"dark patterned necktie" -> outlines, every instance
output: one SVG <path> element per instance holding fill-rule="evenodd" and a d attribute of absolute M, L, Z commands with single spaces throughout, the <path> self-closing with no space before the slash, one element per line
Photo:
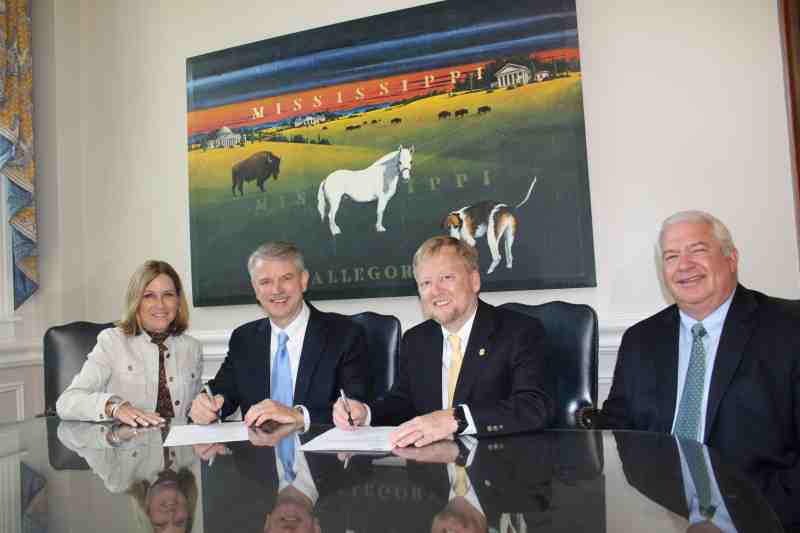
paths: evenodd
<path fill-rule="evenodd" d="M 168 350 L 164 342 L 170 334 L 169 332 L 159 333 L 152 333 L 148 332 L 151 338 L 151 342 L 157 345 L 159 352 L 159 372 L 158 395 L 156 406 L 156 412 L 163 418 L 174 418 L 174 411 L 172 405 L 171 395 L 167 383 L 165 364 L 165 357 Z"/>

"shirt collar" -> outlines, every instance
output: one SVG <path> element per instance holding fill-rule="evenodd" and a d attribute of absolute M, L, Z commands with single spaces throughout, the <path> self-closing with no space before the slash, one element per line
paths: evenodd
<path fill-rule="evenodd" d="M 465 352 L 467 342 L 469 341 L 469 337 L 475 317 L 477 313 L 477 305 L 472 314 L 462 326 L 459 331 L 455 333 L 461 340 L 462 350 L 460 351 Z M 454 333 L 449 332 L 444 326 L 441 326 L 442 333 L 445 340 Z"/>
<path fill-rule="evenodd" d="M 730 296 L 715 310 L 701 321 L 697 320 L 680 310 L 679 313 L 682 326 L 688 330 L 691 330 L 692 326 L 698 322 L 702 322 L 704 327 L 708 331 L 721 331 L 723 325 L 736 290 L 734 289 Z"/>
<path fill-rule="evenodd" d="M 285 328 L 279 328 L 270 318 L 270 324 L 273 334 L 278 335 L 282 330 L 286 333 L 290 340 L 297 338 L 298 334 L 305 330 L 305 328 L 309 320 L 310 315 L 310 311 L 305 301 L 303 301 L 301 311 L 289 325 Z"/>

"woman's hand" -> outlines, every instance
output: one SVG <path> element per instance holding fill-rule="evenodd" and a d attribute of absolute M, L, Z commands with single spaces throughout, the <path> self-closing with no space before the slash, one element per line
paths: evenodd
<path fill-rule="evenodd" d="M 123 423 L 133 427 L 143 427 L 162 425 L 166 420 L 157 414 L 139 409 L 128 403 L 118 407 L 116 414 L 116 419 Z"/>

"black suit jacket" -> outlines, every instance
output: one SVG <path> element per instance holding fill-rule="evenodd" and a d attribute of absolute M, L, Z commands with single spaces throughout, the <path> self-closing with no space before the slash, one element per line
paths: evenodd
<path fill-rule="evenodd" d="M 466 404 L 470 409 L 479 435 L 495 435 L 542 429 L 553 417 L 554 405 L 550 395 L 546 391 L 544 366 L 546 358 L 542 351 L 543 327 L 537 319 L 511 311 L 500 309 L 480 301 L 478 306 L 454 395 L 454 404 Z M 419 415 L 442 409 L 442 363 L 443 337 L 440 325 L 431 319 L 405 332 L 402 339 L 398 380 L 384 397 L 371 404 L 372 425 L 397 424 Z"/>
<path fill-rule="evenodd" d="M 800 303 L 770 297 L 738 285 L 723 327 L 710 385 L 705 430 L 705 443 L 720 452 L 726 460 L 736 464 L 755 480 L 775 509 L 785 526 L 800 523 L 800 511 L 795 503 L 800 495 Z M 670 433 L 676 405 L 679 331 L 679 315 L 677 306 L 673 305 L 634 326 L 624 333 L 617 361 L 613 385 L 598 422 L 605 427 L 642 430 Z"/>
<path fill-rule="evenodd" d="M 309 321 L 305 335 L 294 393 L 294 403 L 304 405 L 309 411 L 312 423 L 332 423 L 332 405 L 340 393 L 342 387 L 348 396 L 363 400 L 366 391 L 364 365 L 366 354 L 366 340 L 363 328 L 344 316 L 331 313 L 322 313 L 309 304 L 310 313 Z M 229 351 L 216 376 L 209 384 L 214 394 L 222 394 L 226 400 L 221 412 L 222 417 L 227 417 L 239 407 L 244 415 L 252 405 L 267 398 L 270 387 L 270 348 L 271 326 L 267 317 L 243 325 L 234 330 L 229 341 Z"/>

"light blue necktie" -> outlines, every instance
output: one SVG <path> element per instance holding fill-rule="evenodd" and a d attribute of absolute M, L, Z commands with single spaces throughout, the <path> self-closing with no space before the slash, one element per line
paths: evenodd
<path fill-rule="evenodd" d="M 702 339 L 707 333 L 702 323 L 698 322 L 691 328 L 693 341 L 690 358 L 674 431 L 675 436 L 702 442 L 704 437 L 699 434 L 704 389 L 705 385 L 706 355 Z"/>
<path fill-rule="evenodd" d="M 293 392 L 291 370 L 287 346 L 288 336 L 284 331 L 278 335 L 278 345 L 271 374 L 271 399 L 290 407 L 293 405 Z M 292 433 L 278 442 L 278 454 L 284 470 L 285 476 L 289 483 L 293 482 L 296 476 L 293 466 L 295 447 L 294 436 Z"/>

